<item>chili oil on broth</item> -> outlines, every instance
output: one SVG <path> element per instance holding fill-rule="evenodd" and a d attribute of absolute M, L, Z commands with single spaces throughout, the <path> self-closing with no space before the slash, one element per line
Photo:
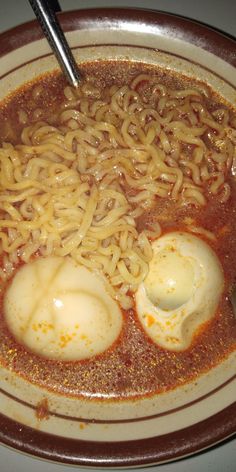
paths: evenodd
<path fill-rule="evenodd" d="M 236 191 L 234 182 L 228 168 L 228 175 L 225 169 L 225 190 L 222 182 L 218 191 L 209 187 L 215 178 L 205 179 L 200 202 L 189 197 L 184 202 L 170 196 L 175 180 L 170 181 L 166 197 L 162 186 L 163 195 L 152 195 L 151 205 L 146 205 L 142 214 L 137 211 L 134 218 L 139 233 L 146 230 L 148 241 L 153 240 L 163 234 L 173 231 L 181 231 L 194 232 L 207 242 L 216 253 L 223 267 L 225 279 L 225 289 L 216 314 L 196 335 L 190 347 L 181 353 L 164 349 L 152 342 L 139 323 L 135 309 L 135 304 L 128 306 L 133 299 L 132 293 L 126 292 L 128 299 L 124 298 L 123 317 L 124 322 L 120 335 L 110 348 L 101 354 L 86 360 L 69 362 L 46 359 L 33 353 L 12 337 L 4 317 L 3 302 L 4 294 L 11 282 L 11 275 L 2 285 L 2 309 L 0 339 L 1 363 L 30 381 L 60 393 L 98 398 L 134 398 L 168 390 L 191 380 L 214 366 L 230 354 L 236 348 L 236 323 L 228 297 L 235 278 L 234 268 L 236 263 L 235 226 Z M 62 134 L 66 132 L 66 123 L 60 121 L 60 114 L 71 109 L 77 109 L 82 106 L 83 112 L 89 115 L 90 110 L 86 108 L 86 100 L 79 100 L 67 86 L 64 99 L 65 81 L 60 75 L 44 75 L 37 82 L 27 85 L 7 99 L 1 106 L 0 119 L 2 124 L 0 132 L 2 142 L 10 142 L 14 146 L 20 143 L 22 130 L 32 123 L 35 131 L 46 123 L 53 127 L 60 126 Z M 90 63 L 83 67 L 86 76 L 95 77 L 95 84 L 102 89 L 113 86 L 121 87 L 134 80 L 140 73 L 145 74 L 132 92 L 142 94 L 145 104 L 150 100 L 153 108 L 155 103 L 145 77 L 147 73 L 156 76 L 163 85 L 179 90 L 194 87 L 201 90 L 205 93 L 207 89 L 204 84 L 194 84 L 183 78 L 140 64 L 112 63 L 99 65 Z M 217 96 L 211 96 L 208 89 L 208 96 L 204 95 L 205 104 L 211 112 L 219 109 L 223 110 L 219 116 L 219 122 L 223 121 L 226 113 L 230 114 L 230 120 L 235 124 L 235 116 Z M 141 204 L 134 199 L 142 189 L 133 188 L 122 176 L 122 172 L 117 172 L 121 184 L 127 195 L 134 198 L 130 205 L 134 211 Z M 101 97 L 94 92 L 94 87 L 91 83 L 86 90 L 86 98 L 92 101 L 101 101 L 97 110 L 105 105 L 107 92 Z M 217 131 L 209 126 L 209 133 L 204 135 L 205 143 L 215 150 Z M 185 163 L 196 146 L 194 142 L 181 145 Z M 18 258 L 9 270 L 15 274 L 25 262 Z M 117 117 L 108 111 L 107 119 L 115 126 L 120 126 Z M 158 144 L 166 149 L 167 156 L 171 155 L 164 135 Z M 93 184 L 93 174 L 84 174 L 84 183 Z M 29 257 L 29 261 L 41 255 L 36 245 L 36 250 Z M 182 164 L 186 176 L 191 178 L 191 168 Z M 75 114 L 70 120 L 70 131 L 75 129 Z M 230 197 L 224 201 L 228 183 L 231 189 Z M 180 115 L 186 118 L 186 110 L 183 105 Z M 130 130 L 131 138 L 135 136 L 135 125 Z M 174 163 L 170 156 L 167 165 L 171 168 Z M 135 113 L 137 100 L 131 97 Z M 214 164 L 209 160 L 210 171 L 214 172 Z M 139 161 L 139 172 L 141 177 L 143 163 Z M 92 143 L 96 149 L 98 144 L 95 139 Z M 178 149 L 174 149 L 172 155 L 178 154 Z M 4 252 L 1 259 L 4 267 Z M 160 99 L 163 91 L 160 86 Z M 175 106 L 174 100 L 170 108 Z M 35 145 L 40 137 L 39 133 Z"/>

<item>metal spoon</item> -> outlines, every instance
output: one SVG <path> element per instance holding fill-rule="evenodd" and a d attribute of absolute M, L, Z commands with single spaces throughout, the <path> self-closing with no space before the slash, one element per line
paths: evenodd
<path fill-rule="evenodd" d="M 57 59 L 62 70 L 66 76 L 70 84 L 75 87 L 78 87 L 79 83 L 82 79 L 76 63 L 63 32 L 57 19 L 55 12 L 51 6 L 49 0 L 28 0 L 32 8 L 51 47 Z"/>

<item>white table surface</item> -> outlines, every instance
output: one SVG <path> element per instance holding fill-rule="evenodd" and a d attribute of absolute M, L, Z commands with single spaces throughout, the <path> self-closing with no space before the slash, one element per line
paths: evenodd
<path fill-rule="evenodd" d="M 59 0 L 62 11 L 82 8 L 103 7 L 134 7 L 154 9 L 174 13 L 198 20 L 217 28 L 236 37 L 236 0 L 230 0 L 131 0 L 127 1 L 107 0 Z M 149 468 L 150 472 L 236 472 L 236 435 L 234 437 L 208 450 L 176 462 Z M 74 470 L 81 472 L 88 470 L 78 467 L 74 468 L 40 460 L 24 455 L 8 448 L 0 445 L 0 472 L 69 472 Z M 0 0 L 0 32 L 34 18 L 34 16 L 27 0 Z M 148 469 L 141 468 L 132 470 L 136 471 L 144 472 Z"/>

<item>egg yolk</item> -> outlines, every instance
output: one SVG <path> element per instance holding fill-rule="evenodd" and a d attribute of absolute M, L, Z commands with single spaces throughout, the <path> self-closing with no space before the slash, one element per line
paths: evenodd
<path fill-rule="evenodd" d="M 145 280 L 145 286 L 148 298 L 152 301 L 153 304 L 158 306 L 164 310 L 172 310 L 177 308 L 187 302 L 193 293 L 194 281 L 194 269 L 190 258 L 184 258 L 173 248 L 167 248 L 159 252 L 156 257 L 151 260 L 149 268 L 149 273 Z"/>

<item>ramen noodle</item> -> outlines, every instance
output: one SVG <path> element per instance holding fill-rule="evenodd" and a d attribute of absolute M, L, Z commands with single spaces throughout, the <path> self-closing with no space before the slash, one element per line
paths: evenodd
<path fill-rule="evenodd" d="M 3 102 L 0 108 L 1 129 L 0 168 L 0 240 L 2 293 L 20 267 L 41 257 L 69 258 L 100 276 L 108 293 L 122 308 L 126 321 L 119 342 L 111 353 L 95 359 L 90 371 L 86 363 L 80 365 L 77 376 L 73 366 L 68 367 L 68 388 L 113 391 L 114 395 L 128 389 L 142 394 L 165 389 L 182 382 L 217 363 L 235 347 L 235 321 L 226 301 L 234 279 L 233 269 L 229 264 L 229 252 L 233 265 L 236 257 L 232 249 L 235 245 L 234 231 L 236 152 L 236 113 L 205 85 L 152 67 L 123 62 L 113 63 L 87 64 L 84 68 L 87 77 L 77 89 L 70 88 L 58 73 L 45 75 L 22 88 Z M 199 342 L 209 346 L 209 354 L 204 357 L 204 348 L 200 353 L 194 343 L 186 354 L 163 354 L 162 350 L 151 344 L 137 325 L 135 314 L 135 293 L 146 278 L 153 255 L 153 243 L 169 231 L 183 231 L 191 233 L 207 242 L 217 254 L 223 267 L 225 282 L 224 295 L 218 313 L 220 320 L 218 330 L 213 327 L 216 317 Z M 53 383 L 55 389 L 66 388 L 57 369 L 49 369 L 50 375 L 46 375 L 47 366 L 37 362 L 32 381 Z M 122 358 L 125 362 L 128 378 L 122 383 L 117 377 Z M 190 363 L 191 349 L 194 353 L 194 369 L 189 369 Z M 101 372 L 101 380 L 91 380 L 95 367 L 98 379 Z M 151 384 L 145 373 L 153 370 Z M 136 339 L 137 352 L 133 352 L 132 339 Z M 9 352 L 13 349 L 8 339 L 5 349 Z M 166 370 L 171 373 L 171 379 L 163 375 Z M 130 359 L 135 356 L 135 371 Z M 156 378 L 154 374 L 158 365 L 160 369 Z M 142 373 L 138 380 L 135 376 L 135 372 Z M 26 363 L 23 353 L 22 367 Z"/>
<path fill-rule="evenodd" d="M 18 110 L 18 119 L 22 127 L 20 140 L 16 143 L 3 142 L 0 152 L 1 167 L 0 226 L 1 252 L 3 256 L 3 266 L 0 272 L 2 279 L 6 279 L 20 262 L 27 262 L 35 254 L 43 256 L 51 255 L 62 256 L 70 255 L 77 262 L 102 273 L 109 281 L 109 289 L 125 309 L 132 307 L 132 298 L 130 294 L 146 276 L 152 253 L 150 242 L 161 234 L 161 226 L 158 220 L 148 228 L 138 231 L 137 220 L 155 205 L 157 199 L 170 199 L 180 205 L 206 206 L 210 194 L 222 202 L 227 202 L 231 191 L 228 178 L 235 155 L 235 119 L 223 105 L 211 111 L 207 106 L 208 90 L 195 87 L 176 89 L 160 83 L 157 77 L 149 73 L 136 74 L 128 85 L 114 85 L 102 87 L 89 78 L 76 90 L 68 86 L 64 87 L 64 99 L 54 124 L 41 119 L 43 112 L 37 105 L 32 113 L 33 123 L 29 123 L 26 109 Z M 32 92 L 32 100 L 36 100 L 43 92 L 42 85 L 36 85 Z"/>

